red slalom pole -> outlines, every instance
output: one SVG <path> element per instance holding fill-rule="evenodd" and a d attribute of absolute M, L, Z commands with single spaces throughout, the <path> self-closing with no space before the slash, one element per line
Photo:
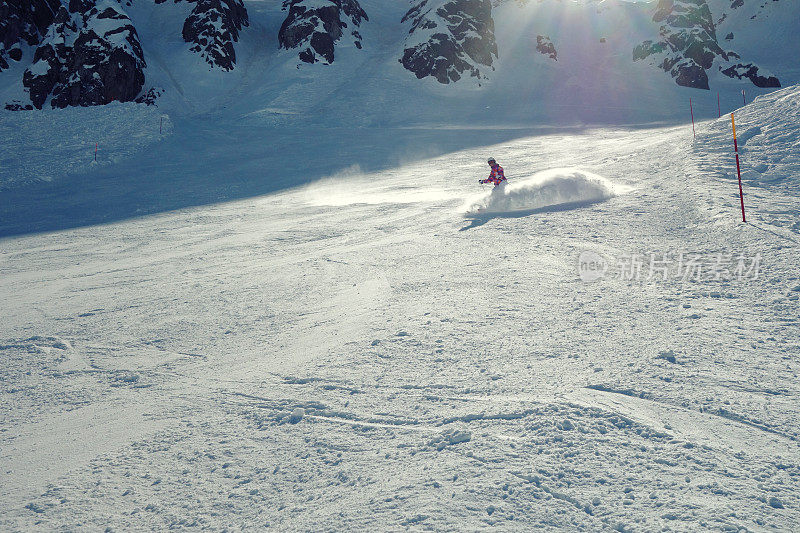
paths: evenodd
<path fill-rule="evenodd" d="M 719 92 L 717 93 L 718 109 L 718 118 L 722 117 L 721 116 L 720 98 Z"/>
<path fill-rule="evenodd" d="M 95 151 L 94 156 L 94 160 L 96 163 L 97 159 L 98 143 L 96 143 Z"/>
<path fill-rule="evenodd" d="M 692 121 L 693 131 L 693 136 L 696 140 L 696 135 L 694 121 L 693 114 L 693 110 L 691 98 L 689 99 L 690 103 L 690 112 Z"/>
<path fill-rule="evenodd" d="M 746 223 L 744 202 L 743 199 L 743 193 L 741 177 L 739 156 L 738 151 L 738 145 L 735 127 L 734 113 L 731 113 L 731 118 L 733 133 L 736 158 L 738 180 L 739 186 L 741 207 L 742 215 L 742 219 L 743 223 Z"/>

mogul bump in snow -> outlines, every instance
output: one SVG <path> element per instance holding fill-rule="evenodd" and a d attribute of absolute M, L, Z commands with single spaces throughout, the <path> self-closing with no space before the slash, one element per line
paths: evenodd
<path fill-rule="evenodd" d="M 494 158 L 489 158 L 488 163 L 491 168 L 491 174 L 487 179 L 478 181 L 482 184 L 489 183 L 493 183 L 496 188 L 502 184 L 506 183 L 506 179 L 503 168 L 498 164 Z"/>

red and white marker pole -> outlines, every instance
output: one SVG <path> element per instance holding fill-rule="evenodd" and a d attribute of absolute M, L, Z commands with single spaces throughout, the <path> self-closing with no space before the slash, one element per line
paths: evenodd
<path fill-rule="evenodd" d="M 96 145 L 94 155 L 94 159 L 95 163 L 97 161 L 97 157 L 98 145 L 100 143 L 96 143 Z"/>
<path fill-rule="evenodd" d="M 738 143 L 736 133 L 734 115 L 735 114 L 731 113 L 731 118 L 733 133 L 736 158 L 737 171 L 739 187 L 740 197 L 742 216 L 742 221 L 746 223 L 744 202 L 743 199 L 743 193 L 738 150 Z"/>
<path fill-rule="evenodd" d="M 746 104 L 746 98 L 745 91 L 746 90 L 742 89 L 743 103 L 745 106 Z"/>
<path fill-rule="evenodd" d="M 691 98 L 689 99 L 690 105 L 690 111 L 692 122 L 693 132 L 693 136 L 696 140 L 695 123 L 694 125 L 693 111 L 692 102 Z"/>

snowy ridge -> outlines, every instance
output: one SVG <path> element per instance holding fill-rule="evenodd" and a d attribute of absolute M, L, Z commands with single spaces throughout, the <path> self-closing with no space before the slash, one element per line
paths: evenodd
<path fill-rule="evenodd" d="M 735 114 L 739 149 L 743 172 L 743 180 L 758 188 L 779 188 L 796 195 L 800 189 L 800 118 L 800 86 L 792 86 L 757 98 L 753 103 L 738 110 Z M 705 156 L 730 154 L 732 147 L 732 134 L 730 116 L 726 115 L 705 127 L 697 148 L 703 151 Z M 735 173 L 728 171 L 724 173 L 727 179 L 736 179 Z"/>

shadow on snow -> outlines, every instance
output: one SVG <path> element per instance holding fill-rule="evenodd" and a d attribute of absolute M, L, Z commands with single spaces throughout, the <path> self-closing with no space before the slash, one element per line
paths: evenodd
<path fill-rule="evenodd" d="M 523 209 L 510 211 L 498 212 L 470 213 L 465 214 L 464 217 L 471 222 L 458 231 L 466 231 L 483 225 L 489 221 L 496 218 L 521 218 L 537 214 L 573 210 L 588 207 L 608 200 L 597 200 L 570 202 L 530 209 Z"/>
<path fill-rule="evenodd" d="M 306 184 L 356 166 L 363 172 L 376 172 L 466 149 L 492 146 L 522 138 L 562 133 L 578 135 L 587 132 L 586 126 L 511 128 L 447 128 L 433 127 L 401 128 L 297 128 L 234 123 L 223 124 L 194 120 L 176 120 L 173 134 L 154 147 L 112 166 L 90 169 L 83 173 L 64 176 L 53 182 L 38 183 L 0 192 L 0 238 L 104 224 L 171 211 L 266 195 Z M 487 154 L 476 154 L 481 163 Z M 632 129 L 653 125 L 627 126 Z M 517 213 L 502 216 L 526 216 Z M 476 220 L 471 227 L 482 225 Z M 455 181 L 465 176 L 453 176 Z"/>

